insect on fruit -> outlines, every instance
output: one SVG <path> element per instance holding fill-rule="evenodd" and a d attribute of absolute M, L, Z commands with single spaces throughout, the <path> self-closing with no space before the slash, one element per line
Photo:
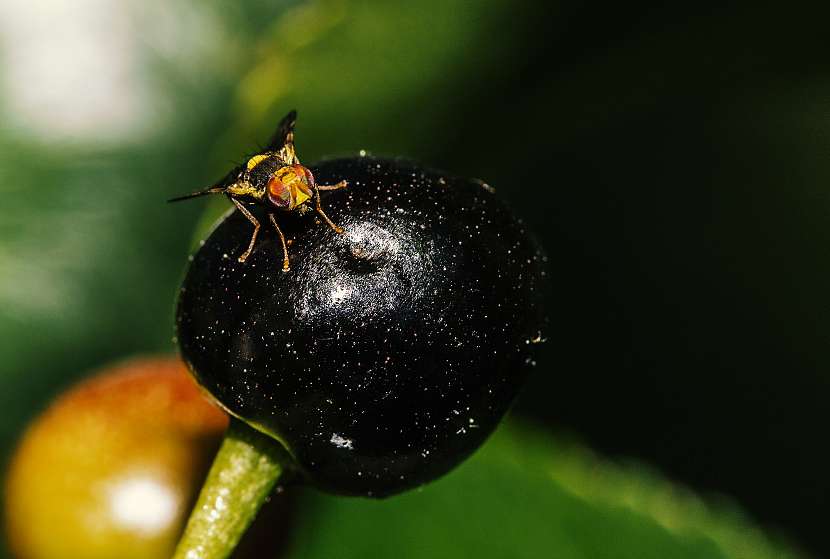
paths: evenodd
<path fill-rule="evenodd" d="M 311 168 L 322 183 L 349 180 L 349 195 L 332 199 L 330 207 L 349 228 L 347 235 L 337 236 L 307 220 L 285 221 L 284 232 L 299 241 L 292 246 L 295 274 L 255 274 L 225 257 L 248 240 L 247 222 L 238 211 L 227 216 L 200 245 L 191 262 L 179 296 L 176 335 L 183 356 L 197 380 L 228 412 L 285 447 L 291 454 L 293 466 L 305 482 L 335 493 L 381 497 L 398 493 L 441 476 L 473 453 L 496 427 L 533 367 L 546 326 L 543 304 L 544 261 L 541 249 L 520 221 L 479 181 L 459 177 L 399 159 L 358 156 L 323 161 Z M 260 239 L 264 249 L 253 253 L 248 261 L 258 269 L 271 261 L 278 237 L 270 231 Z"/>
<path fill-rule="evenodd" d="M 238 258 L 239 262 L 244 263 L 254 248 L 261 224 L 245 205 L 260 206 L 267 209 L 269 219 L 280 238 L 283 251 L 283 271 L 289 271 L 289 259 L 286 239 L 277 222 L 274 210 L 295 211 L 303 214 L 310 210 L 308 203 L 314 198 L 315 209 L 322 219 L 337 233 L 343 233 L 342 229 L 333 222 L 322 209 L 319 191 L 324 190 L 335 190 L 348 186 L 344 180 L 332 185 L 318 185 L 311 171 L 300 163 L 295 153 L 294 132 L 297 116 L 296 110 L 292 110 L 282 119 L 274 136 L 264 151 L 250 157 L 246 163 L 233 169 L 217 184 L 207 189 L 169 200 L 175 202 L 211 194 L 225 194 L 254 226 L 248 247 Z"/>
<path fill-rule="evenodd" d="M 224 559 L 276 484 L 305 483 L 336 494 L 385 497 L 425 484 L 452 470 L 480 447 L 496 428 L 534 366 L 548 323 L 545 311 L 546 274 L 544 253 L 522 222 L 480 181 L 459 177 L 398 158 L 386 159 L 364 155 L 325 160 L 312 169 L 322 184 L 349 180 L 349 196 L 334 196 L 329 207 L 348 228 L 348 235 L 336 235 L 306 219 L 283 220 L 285 234 L 298 240 L 292 247 L 296 274 L 249 273 L 271 263 L 278 236 L 267 231 L 259 242 L 268 248 L 252 253 L 247 267 L 226 258 L 249 240 L 245 216 L 235 211 L 218 223 L 193 255 L 179 293 L 176 315 L 176 336 L 183 358 L 199 383 L 233 418 L 173 559 Z"/>

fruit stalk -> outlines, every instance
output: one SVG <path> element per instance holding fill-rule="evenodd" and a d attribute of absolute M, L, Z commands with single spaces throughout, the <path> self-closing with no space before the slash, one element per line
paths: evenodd
<path fill-rule="evenodd" d="M 278 442 L 260 433 L 241 421 L 232 419 L 222 444 L 212 465 L 176 550 L 173 559 L 224 559 L 230 555 L 279 480 L 290 470 L 290 457 Z"/>

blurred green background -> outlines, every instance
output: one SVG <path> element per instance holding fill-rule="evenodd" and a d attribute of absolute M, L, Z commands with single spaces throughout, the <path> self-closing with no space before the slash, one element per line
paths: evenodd
<path fill-rule="evenodd" d="M 513 414 L 544 428 L 549 454 L 556 455 L 561 441 L 578 439 L 613 461 L 633 459 L 639 464 L 618 475 L 654 490 L 708 542 L 748 538 L 724 556 L 750 556 L 734 550 L 768 545 L 746 521 L 817 555 L 829 555 L 824 514 L 830 491 L 827 424 L 830 251 L 830 50 L 825 35 L 830 8 L 824 3 L 692 5 L 653 3 L 427 0 L 416 2 L 333 0 L 306 2 L 148 0 L 13 1 L 0 4 L 0 373 L 0 447 L 6 459 L 23 426 L 56 394 L 96 366 L 140 352 L 173 350 L 172 305 L 195 228 L 208 203 L 223 209 L 223 200 L 168 206 L 164 199 L 208 185 L 267 140 L 280 115 L 298 108 L 297 150 L 304 161 L 365 150 L 378 155 L 405 155 L 449 171 L 487 180 L 537 234 L 550 256 L 555 303 L 547 350 Z M 540 504 L 519 540 L 533 541 L 566 557 L 602 557 L 592 533 L 628 533 L 632 557 L 646 556 L 642 525 L 613 524 L 578 512 L 585 503 L 644 515 L 654 534 L 680 534 L 662 512 L 633 510 L 622 492 L 605 492 L 597 479 L 554 478 L 584 504 L 554 498 L 558 514 Z M 340 546 L 398 510 L 439 502 L 443 481 L 420 493 L 377 505 L 314 496 L 307 510 L 326 530 Z M 719 502 L 711 519 L 669 490 L 650 468 Z M 434 526 L 408 534 L 384 531 L 388 549 L 400 549 L 413 536 L 458 544 Z M 326 527 L 326 514 L 344 516 L 338 507 L 357 507 L 363 526 Z M 503 435 L 477 459 L 523 453 Z M 475 556 L 510 556 L 498 547 L 484 546 Z M 720 556 L 689 547 L 688 557 Z M 506 481 L 480 480 L 478 488 Z M 526 499 L 504 504 L 522 509 Z"/>

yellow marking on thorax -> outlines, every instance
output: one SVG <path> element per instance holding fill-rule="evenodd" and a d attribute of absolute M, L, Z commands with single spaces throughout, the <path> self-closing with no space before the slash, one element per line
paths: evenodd
<path fill-rule="evenodd" d="M 228 193 L 235 196 L 250 196 L 259 199 L 263 197 L 265 191 L 258 190 L 249 183 L 247 182 L 242 182 L 231 185 L 226 189 Z"/>
<path fill-rule="evenodd" d="M 254 156 L 249 159 L 246 166 L 248 171 L 250 171 L 255 167 L 262 161 L 268 158 L 269 156 L 264 154 L 260 154 Z"/>

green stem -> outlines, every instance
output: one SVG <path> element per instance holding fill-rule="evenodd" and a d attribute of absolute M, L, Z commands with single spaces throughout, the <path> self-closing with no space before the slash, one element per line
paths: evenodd
<path fill-rule="evenodd" d="M 278 442 L 258 432 L 239 420 L 232 419 L 222 444 L 213 463 L 174 555 L 173 559 L 224 559 L 230 555 L 278 481 L 289 470 L 290 460 L 287 453 Z"/>

